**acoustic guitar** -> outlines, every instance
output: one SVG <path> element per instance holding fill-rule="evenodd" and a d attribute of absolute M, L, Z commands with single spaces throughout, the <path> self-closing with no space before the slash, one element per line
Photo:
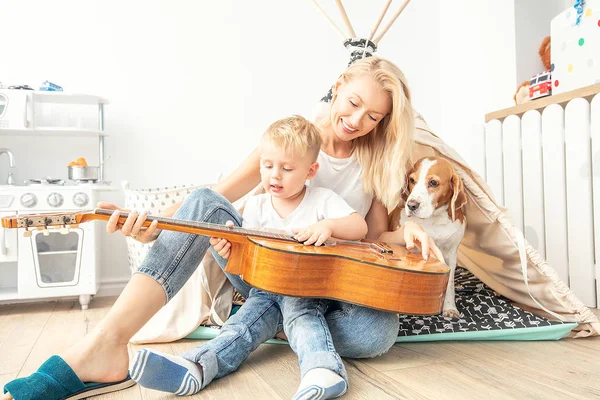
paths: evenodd
<path fill-rule="evenodd" d="M 321 246 L 303 245 L 288 234 L 168 218 L 149 216 L 145 223 L 146 227 L 154 220 L 158 221 L 157 228 L 200 235 L 221 237 L 230 241 L 232 246 L 226 269 L 228 273 L 239 275 L 247 284 L 262 290 L 283 295 L 334 299 L 372 308 L 399 313 L 429 315 L 441 313 L 450 268 L 432 256 L 426 262 L 419 253 L 409 252 L 402 246 L 370 241 L 348 241 L 330 240 Z M 90 212 L 74 213 L 22 215 L 2 218 L 2 227 L 7 228 L 22 228 L 30 236 L 32 229 L 59 229 L 68 230 L 70 226 L 95 220 L 107 221 L 114 210 L 96 209 Z M 119 222 L 124 223 L 129 213 L 121 212 Z"/>

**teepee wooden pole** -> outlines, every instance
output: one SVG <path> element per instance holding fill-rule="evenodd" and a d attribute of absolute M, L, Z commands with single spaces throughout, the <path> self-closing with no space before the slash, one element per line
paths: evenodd
<path fill-rule="evenodd" d="M 336 0 L 336 3 L 348 30 L 349 31 L 352 38 L 356 37 L 355 31 L 354 31 L 347 14 L 341 0 Z"/>
<path fill-rule="evenodd" d="M 392 2 L 392 0 L 388 0 L 376 23 L 370 32 L 369 38 L 367 39 L 372 40 L 377 30 Z"/>
<path fill-rule="evenodd" d="M 345 40 L 348 38 L 343 32 L 333 21 L 321 7 L 316 0 L 312 0 L 312 1 L 315 5 L 317 8 L 328 21 L 335 30 L 342 36 L 343 40 Z"/>
<path fill-rule="evenodd" d="M 397 11 L 389 22 L 380 34 L 374 39 L 374 43 L 378 44 L 385 34 L 393 24 L 411 0 L 405 0 L 405 1 L 398 11 Z"/>

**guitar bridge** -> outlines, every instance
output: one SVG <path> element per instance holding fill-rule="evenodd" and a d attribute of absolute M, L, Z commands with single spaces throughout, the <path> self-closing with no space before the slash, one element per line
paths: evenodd
<path fill-rule="evenodd" d="M 373 242 L 375 243 L 371 243 L 372 248 L 373 247 L 379 252 L 383 254 L 393 254 L 393 249 L 388 246 L 384 243 L 377 243 Z"/>

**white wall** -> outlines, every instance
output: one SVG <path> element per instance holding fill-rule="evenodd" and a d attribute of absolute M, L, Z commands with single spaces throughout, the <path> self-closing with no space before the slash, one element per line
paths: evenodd
<path fill-rule="evenodd" d="M 293 113 L 309 115 L 313 106 L 348 63 L 339 38 L 309 0 L 287 2 L 273 0 L 200 2 L 192 1 L 81 1 L 5 0 L 0 3 L 0 35 L 3 39 L 0 81 L 6 84 L 26 83 L 34 87 L 47 78 L 69 91 L 97 94 L 108 98 L 106 154 L 112 156 L 106 165 L 106 178 L 116 184 L 125 179 L 140 188 L 215 181 L 221 172 L 229 173 L 256 143 L 263 130 L 275 119 Z M 380 55 L 395 61 L 407 75 L 417 109 L 424 115 L 433 130 L 463 154 L 469 163 L 480 164 L 479 151 L 472 151 L 469 130 L 483 121 L 483 113 L 510 105 L 516 83 L 514 61 L 514 1 L 438 0 L 413 0 L 380 44 Z M 81 155 L 95 160 L 97 139 L 49 138 L 33 139 L 0 136 L 0 146 L 13 149 L 17 161 L 17 181 L 45 175 L 66 178 L 66 163 Z M 124 282 L 129 274 L 124 240 L 118 235 L 106 235 L 101 243 L 103 282 Z M 357 33 L 364 35 L 371 28 L 385 2 L 366 3 L 357 0 L 344 2 Z M 343 26 L 333 2 L 321 2 L 330 14 Z M 120 191 L 106 197 L 122 204 Z M 0 159 L 0 180 L 6 164 Z M 401 3 L 395 0 L 389 14 Z"/>
<path fill-rule="evenodd" d="M 556 16 L 575 3 L 573 0 L 527 0 L 527 1 L 515 1 L 515 25 L 517 68 L 517 81 L 519 84 L 524 81 L 529 80 L 532 76 L 544 71 L 545 69 L 539 56 L 538 51 L 542 41 L 545 37 L 550 35 L 550 21 Z"/>
<path fill-rule="evenodd" d="M 441 85 L 441 135 L 449 145 L 455 148 L 477 172 L 484 176 L 483 139 L 482 125 L 485 113 L 512 106 L 512 97 L 516 87 L 514 33 L 514 1 L 505 0 L 501 1 L 457 0 L 451 2 L 445 1 L 440 2 L 440 37 L 441 61 L 440 65 Z"/>

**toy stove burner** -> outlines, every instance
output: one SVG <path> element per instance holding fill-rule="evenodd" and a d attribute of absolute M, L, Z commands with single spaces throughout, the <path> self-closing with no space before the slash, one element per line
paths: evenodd
<path fill-rule="evenodd" d="M 29 185 L 60 185 L 60 186 L 64 185 L 65 181 L 62 179 L 55 179 L 48 177 L 44 178 L 38 179 L 31 179 L 26 183 Z"/>
<path fill-rule="evenodd" d="M 75 186 L 91 186 L 95 187 L 100 186 L 110 186 L 112 182 L 110 181 L 89 180 L 76 180 L 72 181 L 69 181 Z"/>
<path fill-rule="evenodd" d="M 96 179 L 77 179 L 72 181 L 76 184 L 85 184 L 92 183 L 96 183 L 99 181 Z"/>

